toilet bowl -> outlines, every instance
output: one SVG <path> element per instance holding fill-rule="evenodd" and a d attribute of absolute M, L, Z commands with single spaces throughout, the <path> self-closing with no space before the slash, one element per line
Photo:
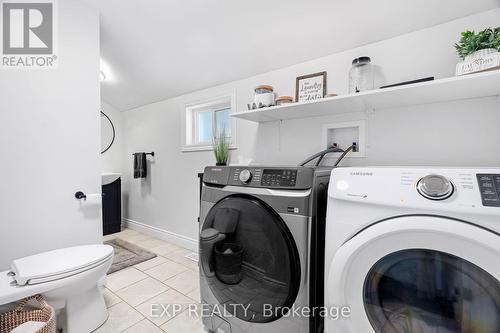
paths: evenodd
<path fill-rule="evenodd" d="M 108 314 L 100 286 L 99 281 L 103 279 L 113 260 L 113 248 L 108 245 L 85 245 L 46 252 L 15 260 L 11 263 L 11 271 L 0 272 L 0 306 L 37 294 L 42 294 L 57 311 L 57 318 L 58 328 L 62 328 L 64 333 L 88 333 L 94 331 L 106 321 Z"/>

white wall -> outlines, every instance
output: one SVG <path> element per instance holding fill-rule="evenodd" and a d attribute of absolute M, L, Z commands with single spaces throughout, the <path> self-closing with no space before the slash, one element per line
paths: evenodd
<path fill-rule="evenodd" d="M 99 108 L 100 104 L 99 81 L 99 14 L 76 0 L 58 1 L 59 36 L 59 67 L 53 70 L 0 70 L 0 173 L 1 177 L 0 206 L 0 270 L 7 269 L 12 259 L 61 247 L 100 242 L 102 233 L 100 203 L 83 205 L 74 198 L 75 191 L 81 190 L 87 193 L 100 193 L 100 129 Z"/>
<path fill-rule="evenodd" d="M 166 235 L 179 235 L 192 239 L 193 249 L 197 238 L 198 193 L 197 172 L 203 171 L 204 166 L 214 164 L 212 152 L 181 153 L 184 133 L 184 108 L 186 103 L 213 97 L 228 92 L 236 91 L 238 110 L 245 110 L 247 102 L 252 99 L 253 89 L 257 84 L 272 84 L 279 95 L 293 95 L 296 76 L 319 71 L 328 71 L 328 92 L 347 93 L 348 73 L 353 58 L 368 55 L 379 68 L 382 78 L 381 83 L 392 83 L 429 76 L 440 78 L 453 76 L 455 65 L 459 60 L 455 53 L 453 46 L 462 31 L 468 29 L 482 29 L 489 26 L 497 26 L 500 19 L 500 8 L 402 36 L 253 77 L 185 95 L 125 112 L 123 121 L 125 157 L 136 151 L 153 150 L 158 154 L 150 166 L 150 176 L 145 180 L 136 180 L 131 177 L 132 167 L 131 157 L 125 161 L 124 194 L 124 216 L 130 220 L 167 231 Z M 365 119 L 367 123 L 367 144 L 366 159 L 347 159 L 344 165 L 423 165 L 500 166 L 500 120 L 499 103 L 495 97 L 482 99 L 369 112 L 259 124 L 237 120 L 237 150 L 233 152 L 231 163 L 296 164 L 306 157 L 322 149 L 321 140 L 321 125 L 334 122 Z"/>
<path fill-rule="evenodd" d="M 110 148 L 103 154 L 101 154 L 101 169 L 103 173 L 122 173 L 123 165 L 124 167 L 123 158 L 124 158 L 123 153 L 124 149 L 123 144 L 123 138 L 122 123 L 123 113 L 117 110 L 111 105 L 103 101 L 101 104 L 101 109 L 111 120 L 114 126 L 115 130 L 115 138 L 114 142 Z"/>

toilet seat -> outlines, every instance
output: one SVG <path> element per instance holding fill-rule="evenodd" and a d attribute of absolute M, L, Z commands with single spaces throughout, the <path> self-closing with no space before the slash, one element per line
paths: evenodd
<path fill-rule="evenodd" d="M 90 276 L 93 276 L 104 268 L 103 275 L 112 262 L 113 258 L 113 248 L 108 245 L 90 245 L 74 248 L 70 248 L 52 251 L 16 260 L 11 264 L 12 268 L 17 270 L 0 272 L 0 305 L 7 304 L 37 294 L 43 294 L 62 287 L 76 283 L 79 284 Z M 43 269 L 43 261 L 38 262 L 31 269 L 26 265 L 34 259 L 45 260 L 58 260 L 58 266 L 55 262 L 48 263 Z M 19 273 L 22 275 L 11 276 L 10 272 Z M 27 282 L 23 285 L 17 283 L 17 279 L 22 282 Z M 86 262 L 83 256 L 86 252 L 88 256 Z M 74 255 L 79 257 L 70 257 L 67 255 Z M 51 272 L 48 267 L 55 269 Z M 65 262 L 63 261 L 71 261 L 71 263 Z"/>
<path fill-rule="evenodd" d="M 108 316 L 108 313 L 104 299 L 101 284 L 113 262 L 113 248 L 108 245 L 88 245 L 51 251 L 19 259 L 12 262 L 10 271 L 0 272 L 0 305 L 9 304 L 37 294 L 42 294 L 50 305 L 58 311 L 58 325 L 64 332 L 81 333 L 93 332 L 104 323 Z"/>
<path fill-rule="evenodd" d="M 110 259 L 113 255 L 113 248 L 108 245 L 97 244 L 99 245 L 88 245 L 59 249 L 30 256 L 14 260 L 11 265 L 11 269 L 15 276 L 13 277 L 18 286 L 33 285 L 57 280 L 80 273 L 97 266 Z"/>

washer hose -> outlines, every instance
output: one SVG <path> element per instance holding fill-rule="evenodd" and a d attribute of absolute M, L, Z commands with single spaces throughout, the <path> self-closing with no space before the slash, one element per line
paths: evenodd
<path fill-rule="evenodd" d="M 340 163 L 344 158 L 350 151 L 354 151 L 355 153 L 357 147 L 356 143 L 353 143 L 350 147 L 345 150 L 345 151 L 337 147 L 332 147 L 317 153 L 311 156 L 301 163 L 300 166 L 304 166 L 315 159 L 318 158 L 318 160 L 315 165 L 315 166 L 319 166 L 325 155 L 330 154 L 328 153 L 342 152 L 342 154 L 337 160 L 334 166 L 338 166 Z"/>

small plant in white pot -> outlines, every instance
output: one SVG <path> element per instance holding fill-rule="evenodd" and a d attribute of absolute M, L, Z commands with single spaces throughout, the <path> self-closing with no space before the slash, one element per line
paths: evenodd
<path fill-rule="evenodd" d="M 230 140 L 231 139 L 226 136 L 226 131 L 222 130 L 219 136 L 215 137 L 213 141 L 213 150 L 215 157 L 217 166 L 222 166 L 227 165 L 228 159 L 229 161 L 230 147 Z"/>
<path fill-rule="evenodd" d="M 455 44 L 455 48 L 458 54 L 463 60 L 463 62 L 459 63 L 456 68 L 456 75 L 461 75 L 496 69 L 500 68 L 500 27 L 495 28 L 488 28 L 477 33 L 473 31 L 466 31 L 461 34 L 461 38 L 459 42 Z"/>

